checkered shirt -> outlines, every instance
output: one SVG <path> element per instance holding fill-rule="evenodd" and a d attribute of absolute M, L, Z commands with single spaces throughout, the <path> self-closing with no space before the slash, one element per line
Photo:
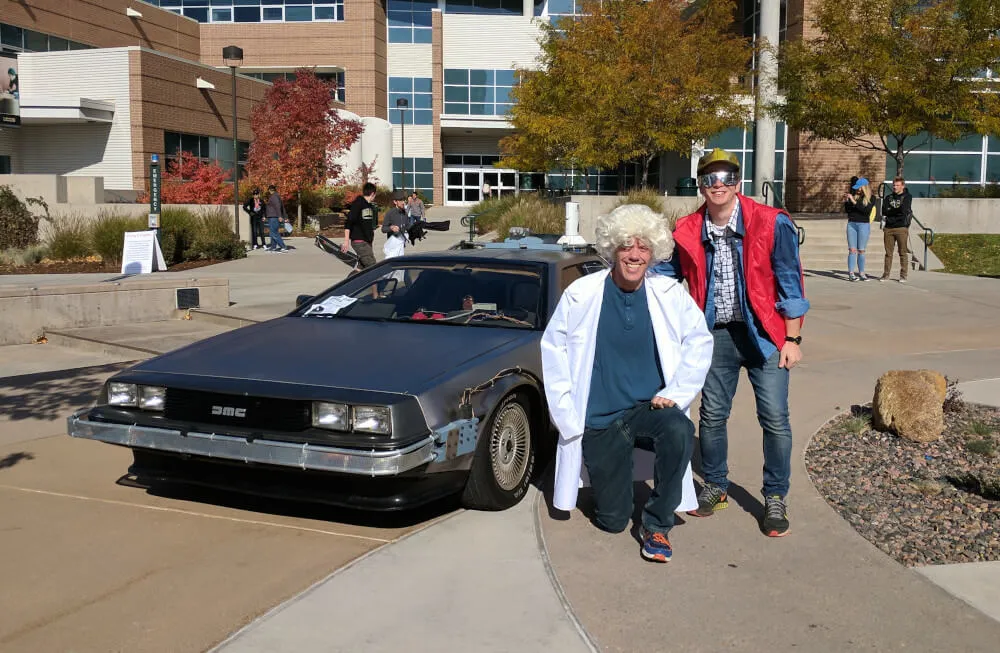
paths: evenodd
<path fill-rule="evenodd" d="M 714 298 L 716 313 L 715 320 L 717 324 L 744 320 L 739 302 L 736 295 L 737 289 L 736 276 L 737 272 L 736 233 L 740 204 L 736 202 L 728 223 L 722 227 L 716 226 L 706 212 L 706 221 L 708 234 L 713 243 L 715 251 L 713 260 Z"/>

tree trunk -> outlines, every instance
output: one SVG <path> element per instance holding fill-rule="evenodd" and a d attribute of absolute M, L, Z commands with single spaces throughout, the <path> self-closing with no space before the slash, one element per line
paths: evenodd
<path fill-rule="evenodd" d="M 648 177 L 650 164 L 652 160 L 652 155 L 646 156 L 642 159 L 642 175 L 641 188 L 645 189 L 648 185 Z"/>
<path fill-rule="evenodd" d="M 896 163 L 896 176 L 903 177 L 904 171 L 904 161 L 905 155 L 903 149 L 904 143 L 904 139 L 897 139 L 897 147 L 894 156 Z"/>

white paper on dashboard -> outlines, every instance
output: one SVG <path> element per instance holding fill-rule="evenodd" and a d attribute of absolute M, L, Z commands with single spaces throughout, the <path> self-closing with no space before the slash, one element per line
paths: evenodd
<path fill-rule="evenodd" d="M 332 296 L 319 303 L 312 306 L 304 315 L 325 315 L 336 314 L 341 310 L 357 301 L 357 299 L 349 296 Z"/>

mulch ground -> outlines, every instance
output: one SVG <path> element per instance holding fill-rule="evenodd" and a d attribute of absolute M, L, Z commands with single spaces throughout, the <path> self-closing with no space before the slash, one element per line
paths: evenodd
<path fill-rule="evenodd" d="M 930 443 L 914 443 L 890 433 L 881 433 L 871 428 L 869 408 L 856 409 L 854 415 L 843 415 L 833 420 L 817 433 L 806 451 L 806 463 L 811 479 L 830 504 L 866 539 L 905 566 L 1000 560 L 1000 445 L 1000 409 L 964 403 L 956 412 L 945 412 L 945 432 L 940 440 Z"/>
<path fill-rule="evenodd" d="M 0 265 L 0 275 L 15 274 L 67 274 L 90 273 L 120 273 L 121 264 L 106 264 L 100 261 L 86 260 L 78 261 L 50 261 L 20 266 L 6 266 Z M 168 271 L 180 271 L 197 268 L 224 262 L 220 260 L 199 260 L 195 261 L 186 261 L 168 266 Z"/>

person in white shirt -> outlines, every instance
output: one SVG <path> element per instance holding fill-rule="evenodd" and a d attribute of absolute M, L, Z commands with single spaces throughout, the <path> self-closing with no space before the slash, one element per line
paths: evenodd
<path fill-rule="evenodd" d="M 666 219 L 644 205 L 625 205 L 597 219 L 596 246 L 612 264 L 611 270 L 588 275 L 572 283 L 563 294 L 543 336 L 541 346 L 545 392 L 551 417 L 559 432 L 553 505 L 560 510 L 574 509 L 584 466 L 591 484 L 595 503 L 594 524 L 609 532 L 624 531 L 633 512 L 633 449 L 638 448 L 653 452 L 654 486 L 642 512 L 641 555 L 648 560 L 667 563 L 673 555 L 668 533 L 674 523 L 674 512 L 696 506 L 690 463 L 694 442 L 694 427 L 686 412 L 705 381 L 712 359 L 713 341 L 700 308 L 678 282 L 650 270 L 651 264 L 671 257 L 673 241 Z"/>

